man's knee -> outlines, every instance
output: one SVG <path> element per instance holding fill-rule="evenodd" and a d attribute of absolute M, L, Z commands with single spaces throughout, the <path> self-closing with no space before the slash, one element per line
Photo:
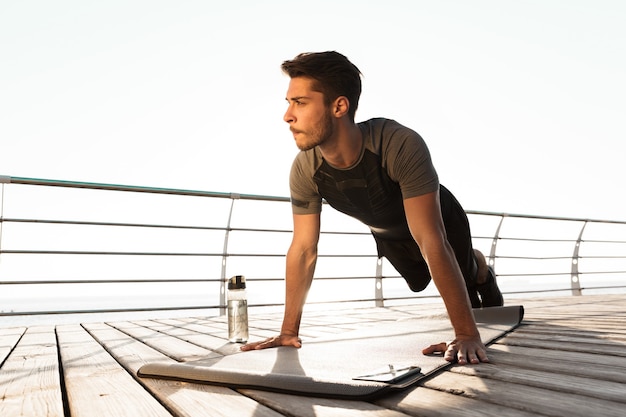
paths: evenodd
<path fill-rule="evenodd" d="M 405 278 L 410 290 L 413 292 L 420 292 L 424 290 L 429 284 L 431 279 L 430 276 L 427 278 L 423 278 L 418 280 L 414 279 L 408 280 L 410 279 Z"/>

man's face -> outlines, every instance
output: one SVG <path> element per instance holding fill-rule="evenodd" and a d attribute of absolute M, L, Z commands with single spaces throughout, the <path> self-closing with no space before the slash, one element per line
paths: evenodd
<path fill-rule="evenodd" d="M 284 117 L 285 122 L 289 124 L 297 145 L 300 150 L 309 150 L 316 146 L 321 145 L 331 137 L 334 132 L 334 120 L 329 109 L 324 103 L 324 98 L 323 93 L 312 90 L 313 80 L 306 77 L 295 77 L 290 80 L 286 99 L 289 105 Z"/>

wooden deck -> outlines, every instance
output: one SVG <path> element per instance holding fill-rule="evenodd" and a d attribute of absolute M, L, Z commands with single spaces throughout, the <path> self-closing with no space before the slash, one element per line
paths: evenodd
<path fill-rule="evenodd" d="M 295 396 L 252 390 L 237 391 L 222 387 L 137 377 L 136 372 L 144 363 L 160 360 L 183 361 L 217 354 L 226 354 L 236 347 L 225 342 L 226 323 L 223 317 L 200 317 L 8 328 L 0 329 L 0 416 L 4 417 L 155 416 L 396 416 L 622 416 L 626 415 L 626 295 L 589 296 L 517 300 L 507 300 L 507 304 L 523 304 L 527 312 L 520 328 L 489 347 L 492 363 L 466 366 L 453 365 L 409 390 L 369 402 L 349 401 Z M 424 316 L 443 311 L 440 304 L 307 312 L 301 325 L 304 342 L 320 336 L 375 325 L 409 315 Z M 280 327 L 281 312 L 257 314 L 252 309 L 250 326 L 253 339 L 274 335 Z"/>

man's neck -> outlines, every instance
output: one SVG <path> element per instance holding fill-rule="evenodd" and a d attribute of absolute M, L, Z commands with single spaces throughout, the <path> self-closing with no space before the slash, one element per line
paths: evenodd
<path fill-rule="evenodd" d="M 360 156 L 363 144 L 363 140 L 361 131 L 355 123 L 352 122 L 344 124 L 340 123 L 337 127 L 336 135 L 330 140 L 319 147 L 323 157 L 331 165 L 338 168 L 347 168 L 355 164 Z"/>

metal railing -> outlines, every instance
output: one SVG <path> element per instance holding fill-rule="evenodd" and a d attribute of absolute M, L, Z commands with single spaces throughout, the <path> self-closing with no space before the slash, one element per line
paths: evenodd
<path fill-rule="evenodd" d="M 251 306 L 277 306 L 283 302 L 284 257 L 291 235 L 291 210 L 288 198 L 268 196 L 23 178 L 2 176 L 0 202 L 0 315 L 52 314 L 59 313 L 208 309 L 225 310 L 226 278 L 237 273 L 247 275 Z M 626 222 L 469 211 L 475 247 L 483 251 L 496 270 L 505 297 L 520 294 L 570 293 L 574 295 L 597 291 L 624 291 L 626 284 Z M 422 293 L 410 293 L 396 271 L 386 261 L 377 259 L 374 243 L 367 228 L 325 206 L 315 285 L 309 296 L 309 303 L 373 303 L 379 306 L 437 297 L 436 289 L 430 287 Z"/>

